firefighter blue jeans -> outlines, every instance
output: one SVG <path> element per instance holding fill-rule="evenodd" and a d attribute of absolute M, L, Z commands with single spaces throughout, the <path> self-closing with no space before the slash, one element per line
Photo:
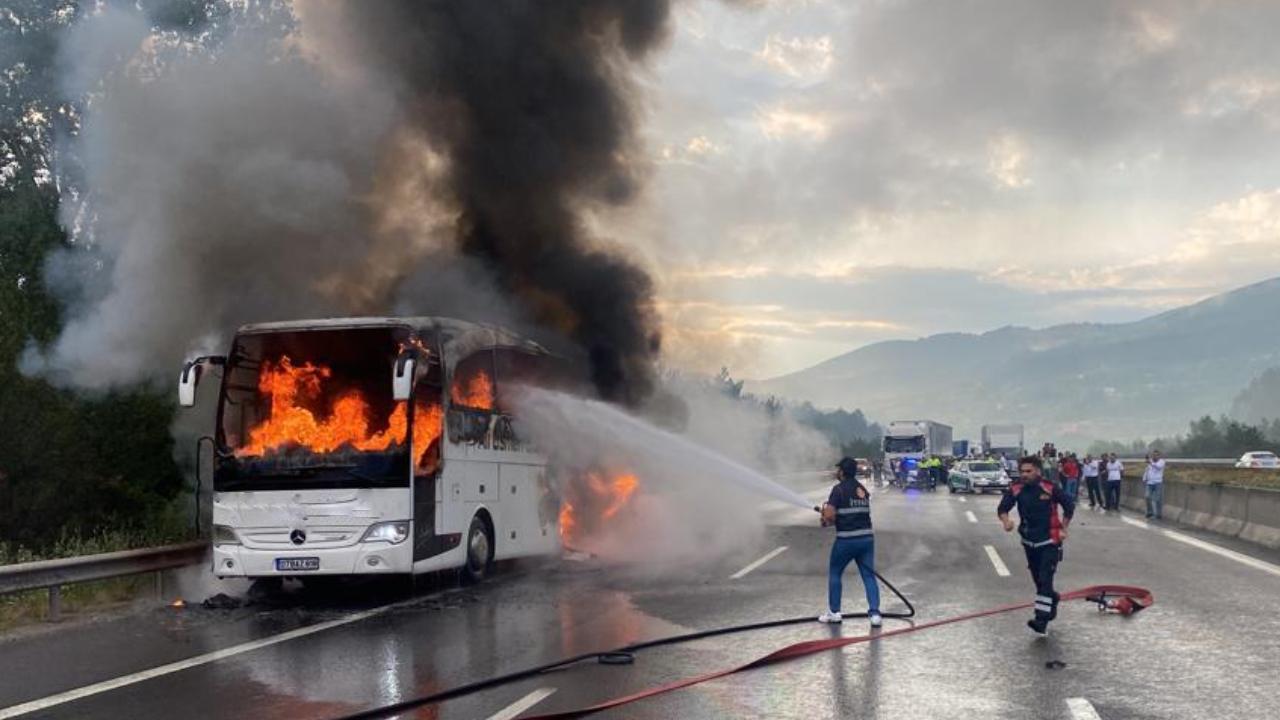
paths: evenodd
<path fill-rule="evenodd" d="M 840 612 L 842 596 L 842 575 L 850 562 L 856 562 L 865 589 L 869 612 L 879 612 L 879 591 L 874 571 L 874 537 L 868 536 L 849 538 L 837 538 L 832 547 L 829 564 L 829 609 L 833 612 Z"/>

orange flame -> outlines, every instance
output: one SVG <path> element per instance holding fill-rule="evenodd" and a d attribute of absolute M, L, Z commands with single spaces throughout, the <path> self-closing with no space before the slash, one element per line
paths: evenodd
<path fill-rule="evenodd" d="M 468 378 L 455 378 L 452 385 L 450 394 L 453 405 L 482 410 L 492 410 L 494 406 L 494 387 L 491 377 L 483 370 L 478 370 Z"/>
<path fill-rule="evenodd" d="M 598 472 L 587 472 L 578 481 L 571 484 L 567 492 L 573 499 L 563 499 L 559 516 L 561 541 L 565 543 L 578 539 L 580 534 L 589 534 L 599 521 L 608 520 L 616 516 L 627 504 L 639 486 L 639 479 L 635 474 L 621 473 L 608 476 Z M 588 517 L 581 519 L 577 507 L 583 507 L 588 513 Z"/>
<path fill-rule="evenodd" d="M 393 445 L 404 443 L 407 433 L 407 403 L 399 402 L 388 419 L 386 429 L 375 434 L 369 427 L 370 404 L 358 390 L 343 392 L 332 404 L 328 416 L 321 419 L 301 404 L 305 402 L 314 403 L 321 395 L 324 383 L 332 374 L 330 368 L 308 362 L 295 366 L 289 357 L 283 356 L 278 363 L 263 362 L 259 378 L 259 393 L 272 399 L 268 418 L 250 430 L 247 443 L 235 453 L 239 456 L 256 456 L 291 445 L 299 445 L 319 453 L 331 452 L 346 446 L 362 451 L 385 451 Z M 443 412 L 439 404 L 419 400 L 415 405 L 414 445 L 422 450 L 419 466 L 426 460 L 426 451 L 442 431 Z"/>
<path fill-rule="evenodd" d="M 559 515 L 559 531 L 562 543 L 568 541 L 573 536 L 576 525 L 573 504 L 567 500 L 562 502 L 561 509 Z"/>
<path fill-rule="evenodd" d="M 638 486 L 638 480 L 635 475 L 628 474 L 618 475 L 606 482 L 599 474 L 591 473 L 588 477 L 588 481 L 593 491 L 600 497 L 608 500 L 608 504 L 602 512 L 602 519 L 611 519 L 625 505 Z"/>

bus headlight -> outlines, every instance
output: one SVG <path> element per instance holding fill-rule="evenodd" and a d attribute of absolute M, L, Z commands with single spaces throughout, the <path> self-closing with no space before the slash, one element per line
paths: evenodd
<path fill-rule="evenodd" d="M 407 539 L 409 532 L 409 523 L 405 520 L 372 524 L 362 538 L 362 542 L 382 541 L 397 545 Z"/>
<path fill-rule="evenodd" d="M 212 541 L 215 546 L 222 545 L 240 545 L 241 543 L 236 533 L 231 527 L 223 525 L 214 525 L 212 531 Z"/>

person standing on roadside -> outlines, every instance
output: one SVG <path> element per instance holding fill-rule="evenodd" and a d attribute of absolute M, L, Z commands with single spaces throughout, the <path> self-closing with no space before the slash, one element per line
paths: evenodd
<path fill-rule="evenodd" d="M 871 522 L 869 491 L 856 478 L 856 460 L 846 457 L 837 464 L 836 476 L 838 480 L 821 512 L 821 522 L 824 527 L 834 524 L 836 528 L 836 538 L 831 551 L 829 563 L 828 610 L 817 618 L 822 623 L 842 623 L 841 603 L 842 599 L 842 575 L 850 562 L 856 563 L 863 582 L 868 604 L 868 618 L 872 627 L 879 627 L 882 622 L 879 606 L 879 591 L 874 570 L 874 539 Z"/>
<path fill-rule="evenodd" d="M 1009 514 L 1016 506 L 1019 514 L 1018 529 L 1028 565 L 1036 590 L 1034 618 L 1026 624 L 1038 636 L 1046 636 L 1048 624 L 1056 617 L 1059 598 L 1053 586 L 1057 567 L 1063 556 L 1062 545 L 1068 537 L 1067 529 L 1074 514 L 1075 501 L 1060 486 L 1044 477 L 1041 458 L 1030 456 L 1019 460 L 1019 478 L 1013 482 L 1000 501 L 997 511 L 998 518 L 1006 531 L 1012 531 L 1015 525 Z"/>
<path fill-rule="evenodd" d="M 1118 459 L 1115 453 L 1111 453 L 1105 465 L 1106 472 L 1105 503 L 1105 510 L 1119 510 L 1119 504 L 1123 472 L 1123 464 Z"/>
<path fill-rule="evenodd" d="M 1101 489 L 1100 476 L 1100 464 L 1099 460 L 1094 458 L 1090 455 L 1086 455 L 1083 466 L 1083 474 L 1087 487 L 1089 507 L 1094 508 L 1098 506 L 1105 505 Z"/>
<path fill-rule="evenodd" d="M 1166 461 L 1162 457 L 1162 453 L 1157 449 L 1147 455 L 1147 466 L 1143 476 L 1146 493 L 1146 518 L 1162 519 L 1163 499 L 1163 484 Z"/>
<path fill-rule="evenodd" d="M 1074 500 L 1078 499 L 1078 488 L 1081 470 L 1080 466 L 1074 454 L 1067 453 L 1064 458 L 1060 466 L 1060 471 L 1061 483 L 1066 493 Z"/>
<path fill-rule="evenodd" d="M 1042 475 L 1050 481 L 1056 483 L 1060 482 L 1059 475 L 1059 459 L 1057 450 L 1053 443 L 1045 442 L 1039 455 L 1042 462 Z M 1019 472 L 1022 463 L 1019 460 Z"/>

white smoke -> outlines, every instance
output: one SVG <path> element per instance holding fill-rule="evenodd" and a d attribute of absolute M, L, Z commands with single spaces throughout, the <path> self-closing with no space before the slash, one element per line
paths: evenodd
<path fill-rule="evenodd" d="M 61 50 L 66 95 L 84 99 L 83 126 L 62 141 L 59 155 L 66 159 L 67 187 L 84 189 L 78 198 L 64 193 L 61 211 L 75 245 L 50 256 L 47 274 L 51 285 L 67 305 L 67 324 L 56 342 L 44 351 L 31 346 L 22 359 L 23 370 L 79 386 L 100 387 L 135 382 L 176 366 L 198 338 L 220 337 L 244 322 L 351 312 L 389 283 L 371 271 L 363 274 L 371 287 L 352 287 L 373 259 L 392 266 L 415 248 L 400 246 L 400 258 L 379 255 L 369 195 L 397 113 L 390 91 L 367 78 L 331 73 L 292 47 L 277 27 L 262 30 L 247 20 L 228 21 L 227 36 L 211 48 L 154 32 L 136 11 L 109 6 L 87 16 L 72 29 Z"/>
<path fill-rule="evenodd" d="M 525 389 L 518 398 L 522 430 L 550 455 L 554 465 L 571 468 L 603 467 L 610 471 L 635 473 L 641 481 L 635 497 L 608 522 L 593 524 L 591 534 L 575 539 L 577 546 L 610 560 L 657 563 L 709 561 L 751 544 L 763 535 L 762 508 L 771 501 L 804 507 L 811 505 L 804 497 L 745 464 L 704 446 L 689 435 L 681 435 L 658 428 L 611 405 L 578 397 L 534 389 Z M 718 424 L 693 397 L 689 412 L 699 435 L 722 447 L 750 453 L 752 442 L 763 443 L 760 420 L 747 411 L 721 412 L 727 408 L 713 408 Z M 578 477 L 570 474 L 566 482 L 582 482 Z"/>

